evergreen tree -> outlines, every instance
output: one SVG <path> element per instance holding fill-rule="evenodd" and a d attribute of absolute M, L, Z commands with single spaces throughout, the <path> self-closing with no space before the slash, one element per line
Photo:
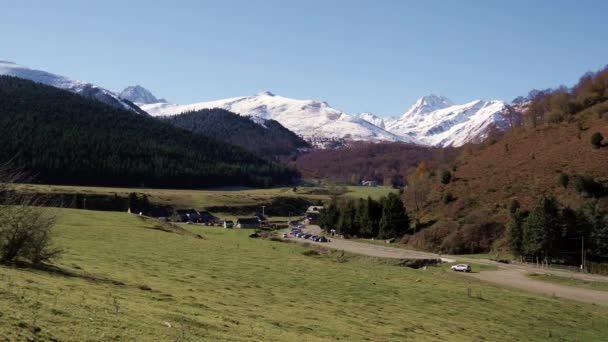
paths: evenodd
<path fill-rule="evenodd" d="M 537 205 L 526 219 L 523 228 L 523 239 L 522 248 L 526 256 L 533 258 L 533 260 L 542 261 L 546 263 L 550 262 L 552 257 L 556 254 L 556 250 L 559 244 L 559 240 L 563 237 L 563 228 L 560 211 L 555 197 L 547 197 L 543 196 Z"/>
<path fill-rule="evenodd" d="M 448 170 L 444 170 L 441 175 L 441 183 L 444 184 L 449 184 L 452 178 L 452 175 L 450 171 Z"/>
<path fill-rule="evenodd" d="M 524 218 L 522 214 L 519 209 L 515 209 L 515 211 L 511 215 L 511 221 L 508 239 L 509 244 L 510 248 L 514 255 L 519 256 L 523 255 L 523 224 Z"/>
<path fill-rule="evenodd" d="M 400 197 L 397 194 L 391 193 L 383 200 L 382 215 L 379 225 L 379 238 L 390 238 L 402 236 L 409 228 L 409 219 L 402 201 Z"/>

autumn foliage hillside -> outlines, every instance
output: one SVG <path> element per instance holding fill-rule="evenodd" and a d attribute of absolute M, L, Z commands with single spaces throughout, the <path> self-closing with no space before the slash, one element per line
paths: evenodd
<path fill-rule="evenodd" d="M 510 223 L 509 204 L 517 202 L 523 210 L 531 210 L 543 195 L 555 197 L 562 207 L 578 208 L 591 202 L 596 203 L 605 212 L 608 207 L 608 68 L 597 73 L 585 75 L 573 89 L 559 88 L 553 91 L 538 94 L 529 105 L 524 124 L 499 136 L 492 137 L 482 144 L 465 146 L 459 159 L 448 167 L 431 172 L 424 167 L 411 171 L 408 179 L 412 179 L 404 194 L 406 206 L 415 212 L 419 227 L 403 241 L 419 248 L 437 250 L 452 253 L 472 253 L 506 249 L 506 234 Z M 443 172 L 449 172 L 452 178 L 443 185 L 439 176 Z M 598 144 L 599 137 L 605 138 Z"/>

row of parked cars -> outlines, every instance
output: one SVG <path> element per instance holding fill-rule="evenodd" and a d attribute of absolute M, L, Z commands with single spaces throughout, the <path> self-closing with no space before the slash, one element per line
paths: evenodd
<path fill-rule="evenodd" d="M 291 230 L 290 234 L 295 237 L 310 240 L 317 242 L 330 242 L 330 240 L 323 236 L 319 236 L 306 233 L 302 232 L 301 228 L 295 228 Z"/>

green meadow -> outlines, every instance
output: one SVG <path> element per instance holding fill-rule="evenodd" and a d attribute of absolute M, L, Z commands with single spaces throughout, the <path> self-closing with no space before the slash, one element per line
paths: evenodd
<path fill-rule="evenodd" d="M 330 341 L 334 340 L 357 341 L 484 341 L 543 341 L 560 340 L 599 341 L 608 336 L 608 307 L 585 304 L 488 284 L 450 271 L 444 266 L 416 270 L 392 265 L 392 261 L 313 249 L 296 244 L 249 238 L 250 231 L 184 225 L 172 232 L 157 221 L 128 214 L 66 209 L 58 209 L 59 224 L 56 228 L 55 243 L 66 251 L 53 267 L 34 269 L 23 266 L 0 266 L 0 336 L 7 340 L 76 341 L 202 341 Z"/>

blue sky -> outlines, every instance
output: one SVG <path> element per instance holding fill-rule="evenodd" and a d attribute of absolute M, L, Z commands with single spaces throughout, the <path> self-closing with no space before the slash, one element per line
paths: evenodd
<path fill-rule="evenodd" d="M 535 88 L 574 84 L 584 72 L 608 65 L 608 28 L 606 24 L 608 1 L 396 1 L 318 0 L 294 1 L 257 0 L 243 1 L 58 1 L 0 0 L 0 58 L 98 84 L 112 90 L 118 90 L 128 85 L 139 84 L 171 102 L 186 103 L 253 94 L 266 90 L 288 97 L 323 100 L 340 109 L 353 113 L 368 111 L 384 116 L 401 114 L 420 96 L 430 93 L 443 94 L 458 104 L 479 98 L 510 100 Z"/>

